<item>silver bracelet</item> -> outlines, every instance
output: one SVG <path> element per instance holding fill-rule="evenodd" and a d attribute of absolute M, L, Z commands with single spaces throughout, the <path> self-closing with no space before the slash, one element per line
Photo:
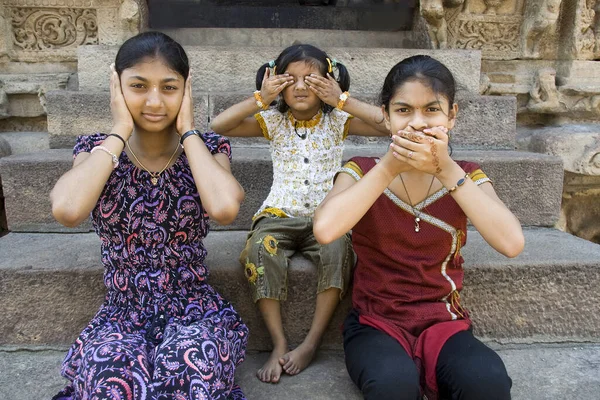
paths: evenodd
<path fill-rule="evenodd" d="M 91 154 L 98 150 L 105 152 L 111 156 L 113 165 L 113 169 L 117 168 L 119 164 L 119 160 L 118 157 L 107 148 L 103 146 L 100 145 L 93 148 L 90 153 Z"/>

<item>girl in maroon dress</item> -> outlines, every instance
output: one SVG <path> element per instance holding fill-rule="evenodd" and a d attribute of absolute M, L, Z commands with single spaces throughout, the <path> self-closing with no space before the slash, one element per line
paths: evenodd
<path fill-rule="evenodd" d="M 230 172 L 230 148 L 228 140 L 213 133 L 200 133 L 194 129 L 190 71 L 187 56 L 179 44 L 162 33 L 146 32 L 127 40 L 117 54 L 111 80 L 111 106 L 113 117 L 111 133 L 80 136 L 75 146 L 73 168 L 60 178 L 51 194 L 53 215 L 65 226 L 77 226 L 91 215 L 94 228 L 100 238 L 102 262 L 105 268 L 104 281 L 107 290 L 105 302 L 69 350 L 62 367 L 62 375 L 70 381 L 68 386 L 53 398 L 59 400 L 121 399 L 125 400 L 208 399 L 242 400 L 245 396 L 234 382 L 235 369 L 244 359 L 248 330 L 234 309 L 207 282 L 206 250 L 202 242 L 208 231 L 208 217 L 226 225 L 236 217 L 245 192 Z"/>
<path fill-rule="evenodd" d="M 511 381 L 499 356 L 472 335 L 469 314 L 460 301 L 463 277 L 461 247 L 466 244 L 467 218 L 490 245 L 505 256 L 514 257 L 523 250 L 524 239 L 519 222 L 496 195 L 490 180 L 475 163 L 452 160 L 448 150 L 449 130 L 453 128 L 458 108 L 454 101 L 455 83 L 451 73 L 443 64 L 428 56 L 414 56 L 400 62 L 387 75 L 380 98 L 386 121 L 392 137 L 390 148 L 382 158 L 355 157 L 346 164 L 337 178 L 332 190 L 315 212 L 314 233 L 319 242 L 328 243 L 352 229 L 353 245 L 358 258 L 354 276 L 353 309 L 344 324 L 344 345 L 347 367 L 351 377 L 367 399 L 419 399 L 423 394 L 429 399 L 510 399 Z"/>

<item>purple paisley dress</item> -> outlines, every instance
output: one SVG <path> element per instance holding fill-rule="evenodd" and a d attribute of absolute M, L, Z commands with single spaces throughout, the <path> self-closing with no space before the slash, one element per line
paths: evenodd
<path fill-rule="evenodd" d="M 107 291 L 105 302 L 71 347 L 63 363 L 61 374 L 72 382 L 53 399 L 70 400 L 106 399 L 139 400 L 245 399 L 243 393 L 234 382 L 235 368 L 244 360 L 248 330 L 232 306 L 207 284 L 208 270 L 204 262 L 206 254 L 202 239 L 209 233 L 208 217 L 204 210 L 185 154 L 180 155 L 174 165 L 162 173 L 156 186 L 152 185 L 149 174 L 135 166 L 123 151 L 118 166 L 112 173 L 92 213 L 93 226 L 101 241 L 102 262 L 105 268 L 104 281 Z M 201 137 L 212 154 L 224 153 L 231 157 L 231 149 L 227 139 L 212 132 Z M 78 137 L 73 153 L 88 152 L 107 138 L 103 133 Z"/>

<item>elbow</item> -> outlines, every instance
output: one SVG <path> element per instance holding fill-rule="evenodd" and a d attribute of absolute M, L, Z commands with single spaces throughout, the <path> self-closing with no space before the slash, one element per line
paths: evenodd
<path fill-rule="evenodd" d="M 221 207 L 220 209 L 216 210 L 210 214 L 211 218 L 215 221 L 220 225 L 228 225 L 234 222 L 237 216 L 240 207 Z"/>
<path fill-rule="evenodd" d="M 515 235 L 510 241 L 506 243 L 502 252 L 506 257 L 512 258 L 516 257 L 521 254 L 524 248 L 525 244 L 525 240 L 522 231 L 519 235 Z"/>
<path fill-rule="evenodd" d="M 73 212 L 69 207 L 65 207 L 54 203 L 52 205 L 52 213 L 55 219 L 61 224 L 69 228 L 74 228 L 78 226 L 85 220 L 87 216 L 83 216 L 83 217 L 76 212 Z"/>
<path fill-rule="evenodd" d="M 331 224 L 329 224 L 317 215 L 316 214 L 313 223 L 313 233 L 316 240 L 322 245 L 330 244 L 332 242 L 336 239 L 332 233 L 330 228 Z"/>

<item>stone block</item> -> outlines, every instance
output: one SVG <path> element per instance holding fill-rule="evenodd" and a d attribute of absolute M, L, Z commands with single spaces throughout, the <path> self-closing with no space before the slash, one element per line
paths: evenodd
<path fill-rule="evenodd" d="M 438 50 L 354 48 L 325 47 L 327 53 L 346 65 L 352 80 L 350 91 L 354 93 L 378 93 L 386 76 L 392 67 L 401 60 L 412 55 L 423 54 L 430 55 L 442 62 L 451 70 L 457 82 L 459 89 L 466 90 L 472 93 L 479 93 L 481 63 L 479 51 L 457 50 Z M 255 89 L 255 78 L 259 67 L 276 57 L 283 49 L 279 47 L 250 47 L 242 48 L 202 47 L 188 46 L 186 50 L 192 68 L 197 71 L 193 78 L 193 87 L 195 92 L 245 92 L 249 94 Z M 113 62 L 117 51 L 117 47 L 105 46 L 81 46 L 78 50 L 78 66 L 80 91 L 108 91 L 109 77 L 109 66 Z"/>
<path fill-rule="evenodd" d="M 527 145 L 527 149 L 531 151 L 560 157 L 563 161 L 565 171 L 583 175 L 600 176 L 600 124 L 571 124 L 564 126 L 558 126 L 538 128 L 526 128 L 524 127 L 519 129 L 519 141 Z"/>
<path fill-rule="evenodd" d="M 49 147 L 48 132 L 0 132 L 0 138 L 5 140 L 10 145 L 10 154 L 21 154 L 47 150 Z"/>
<path fill-rule="evenodd" d="M 525 226 L 552 226 L 557 222 L 560 210 L 563 175 L 562 164 L 559 158 L 539 154 L 508 151 L 456 151 L 453 158 L 478 162 L 494 182 L 494 186 L 498 194 Z M 9 229 L 16 232 L 72 232 L 72 228 L 66 228 L 54 221 L 51 212 L 49 193 L 60 176 L 72 167 L 71 151 L 66 149 L 55 149 L 44 152 L 10 156 L 0 160 Z M 268 149 L 263 147 L 233 147 L 232 173 L 245 189 L 246 197 L 234 222 L 227 226 L 212 225 L 216 230 L 246 229 L 250 227 L 252 217 L 267 196 L 272 182 L 272 164 Z M 347 146 L 344 158 L 348 159 L 354 156 L 379 156 L 385 152 L 386 145 L 365 147 Z M 85 231 L 90 229 L 89 223 L 85 222 L 76 230 Z"/>
<path fill-rule="evenodd" d="M 468 231 L 468 243 L 463 250 L 465 261 L 465 289 L 462 297 L 472 316 L 476 334 L 487 339 L 513 343 L 594 341 L 598 339 L 600 303 L 596 289 L 600 283 L 600 246 L 553 229 L 525 229 L 526 246 L 522 254 L 513 259 L 508 259 L 492 250 L 476 231 Z M 86 325 L 102 302 L 104 294 L 98 239 L 94 234 L 11 234 L 0 239 L 0 296 L 5 316 L 0 323 L 0 345 L 69 345 Z M 254 304 L 238 256 L 244 245 L 246 232 L 213 232 L 204 240 L 209 253 L 206 262 L 211 270 L 209 281 L 222 295 L 232 303 L 250 329 L 249 350 L 270 350 L 269 336 Z M 290 264 L 288 284 L 288 301 L 282 303 L 282 314 L 287 336 L 291 346 L 300 343 L 309 329 L 315 306 L 316 271 L 308 261 L 299 255 L 294 255 Z M 348 295 L 336 311 L 323 339 L 322 349 L 341 349 L 340 325 L 352 305 Z"/>
<path fill-rule="evenodd" d="M 480 96 L 460 91 L 456 100 L 459 106 L 459 113 L 455 127 L 452 131 L 451 145 L 455 148 L 468 149 L 515 149 L 515 140 L 516 102 L 514 97 L 506 96 Z M 209 119 L 213 118 L 229 107 L 249 97 L 248 93 L 229 93 L 225 94 L 209 94 Z M 383 146 L 390 142 L 387 136 L 379 138 L 358 136 L 349 136 L 348 141 L 353 144 L 362 145 L 377 143 Z M 267 143 L 263 138 L 231 138 L 232 144 L 249 146 Z M 368 103 L 377 105 L 378 101 L 376 94 L 361 94 L 356 97 Z"/>
<path fill-rule="evenodd" d="M 277 47 L 282 49 L 291 45 L 297 41 L 301 43 L 310 43 L 320 48 L 330 46 L 333 42 L 337 47 L 388 48 L 428 48 L 428 40 L 425 36 L 413 31 L 398 31 L 394 32 L 321 29 L 280 29 L 258 28 L 239 28 L 235 29 L 223 28 L 180 28 L 170 29 L 166 28 L 160 30 L 176 40 L 185 47 L 203 45 L 201 46 L 244 47 Z"/>
<path fill-rule="evenodd" d="M 109 132 L 112 126 L 112 121 L 110 107 L 110 94 L 106 92 L 91 92 L 52 91 L 46 94 L 47 99 L 49 143 L 51 148 L 72 148 L 78 135 L 100 132 Z M 206 95 L 196 95 L 194 101 L 194 108 L 195 120 L 197 129 L 206 130 L 207 126 L 207 119 L 208 99 Z"/>

